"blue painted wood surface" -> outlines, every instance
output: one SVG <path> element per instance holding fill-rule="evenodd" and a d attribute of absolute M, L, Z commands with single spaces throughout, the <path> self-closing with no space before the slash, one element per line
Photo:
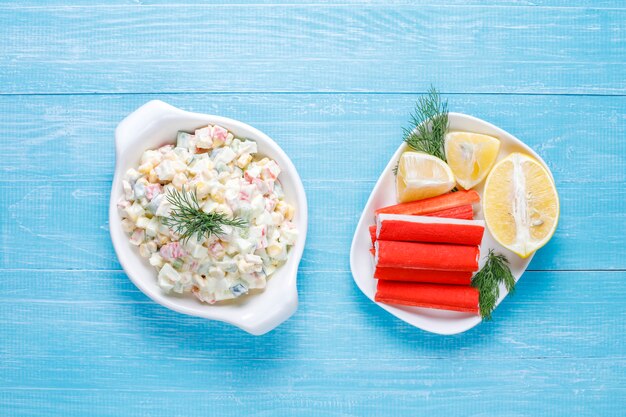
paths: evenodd
<path fill-rule="evenodd" d="M 259 1 L 188 2 L 183 6 L 160 0 L 142 1 L 0 1 L 0 129 L 3 148 L 0 171 L 0 416 L 172 416 L 304 415 L 327 416 L 427 415 L 440 416 L 624 416 L 626 411 L 626 33 L 626 4 L 621 0 L 451 1 L 417 4 L 402 0 L 385 2 L 313 0 L 303 5 L 287 0 L 263 4 Z M 261 128 L 285 148 L 301 173 L 309 199 L 310 230 L 299 274 L 300 308 L 293 318 L 264 337 L 253 337 L 224 324 L 183 316 L 154 304 L 131 284 L 118 264 L 107 233 L 107 203 L 114 162 L 113 133 L 116 124 L 133 109 L 155 97 L 185 109 L 234 117 Z M 501 126 L 536 148 L 553 170 L 562 201 L 562 220 L 552 241 L 537 254 L 513 297 L 507 298 L 490 321 L 461 335 L 441 337 L 412 328 L 370 303 L 358 290 L 350 276 L 348 254 L 352 233 L 372 186 L 398 144 L 414 99 L 432 83 L 444 92 L 452 110 L 475 115 Z"/>

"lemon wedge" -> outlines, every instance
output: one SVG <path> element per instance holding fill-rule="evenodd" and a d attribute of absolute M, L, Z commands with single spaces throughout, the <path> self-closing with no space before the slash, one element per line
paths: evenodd
<path fill-rule="evenodd" d="M 483 211 L 485 220 L 489 230 L 493 236 L 499 243 L 517 254 L 522 258 L 526 258 L 547 243 L 555 232 L 559 216 L 559 200 L 555 185 L 548 171 L 536 159 L 521 153 L 512 153 L 497 164 L 491 171 L 486 181 L 483 197 Z"/>
<path fill-rule="evenodd" d="M 419 152 L 413 152 L 409 151 L 402 154 L 399 161 L 396 180 L 397 200 L 401 203 L 423 199 L 440 195 L 450 191 L 455 185 L 455 180 L 453 172 L 445 162 L 434 156 Z"/>
<path fill-rule="evenodd" d="M 497 138 L 490 136 L 481 134 L 466 132 L 452 132 L 445 135 L 445 153 L 447 161 L 455 176 L 458 184 L 465 189 L 470 189 L 481 183 L 487 175 L 493 166 L 497 158 L 500 146 L 500 142 Z"/>

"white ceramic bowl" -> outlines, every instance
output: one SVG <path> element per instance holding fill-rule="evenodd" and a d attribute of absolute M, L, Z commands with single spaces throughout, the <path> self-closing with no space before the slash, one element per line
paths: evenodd
<path fill-rule="evenodd" d="M 371 242 L 368 227 L 374 223 L 374 211 L 378 208 L 396 204 L 394 168 L 400 156 L 408 147 L 403 143 L 397 150 L 381 175 L 368 200 L 356 229 L 351 248 L 350 261 L 353 278 L 360 289 L 373 303 L 376 290 L 376 281 L 373 277 L 373 262 L 370 252 Z M 470 329 L 481 322 L 481 317 L 467 313 L 375 303 L 379 306 L 400 319 L 414 326 L 430 332 L 446 335 L 460 333 Z M 552 175 L 542 158 L 523 142 L 507 132 L 485 121 L 468 115 L 457 113 L 449 113 L 449 131 L 467 131 L 491 135 L 501 140 L 501 146 L 498 161 L 513 152 L 521 152 L 532 156 L 542 163 L 547 170 Z M 487 228 L 480 246 L 480 267 L 484 266 L 484 257 L 490 248 L 504 254 L 508 258 L 513 276 L 518 280 L 529 265 L 533 255 L 523 259 L 499 244 L 491 235 Z M 498 305 L 508 295 L 505 287 L 501 284 Z M 475 219 L 483 219 L 482 211 L 479 204 L 475 213 Z M 482 196 L 484 181 L 474 189 Z M 493 316 L 497 319 L 497 313 Z"/>
<path fill-rule="evenodd" d="M 110 201 L 109 218 L 111 238 L 120 263 L 132 282 L 146 295 L 163 306 L 182 313 L 230 323 L 254 335 L 261 335 L 273 329 L 291 316 L 297 309 L 297 293 L 296 282 L 298 266 L 304 249 L 307 231 L 307 202 L 302 182 L 292 162 L 281 148 L 265 134 L 247 124 L 227 118 L 183 111 L 156 99 L 145 104 L 129 115 L 118 125 L 115 133 L 116 165 Z M 130 168 L 137 165 L 143 152 L 168 143 L 174 143 L 177 131 L 191 131 L 208 124 L 218 124 L 233 132 L 235 136 L 251 139 L 257 142 L 259 153 L 275 160 L 282 169 L 279 178 L 284 189 L 286 200 L 295 206 L 296 210 L 294 221 L 299 232 L 298 240 L 290 250 L 288 261 L 271 276 L 265 290 L 261 293 L 245 297 L 233 303 L 222 305 L 210 305 L 200 302 L 191 295 L 179 296 L 166 294 L 157 286 L 156 271 L 138 252 L 137 248 L 131 245 L 121 226 L 121 218 L 116 205 L 123 193 L 121 181 L 124 173 Z"/>

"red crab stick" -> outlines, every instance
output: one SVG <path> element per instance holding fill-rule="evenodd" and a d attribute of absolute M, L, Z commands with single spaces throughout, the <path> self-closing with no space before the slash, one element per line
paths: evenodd
<path fill-rule="evenodd" d="M 398 204 L 376 210 L 376 214 L 386 213 L 389 214 L 401 214 L 422 215 L 466 205 L 470 205 L 479 202 L 480 198 L 477 192 L 473 190 L 467 191 L 459 191 L 446 194 L 439 196 L 407 203 Z"/>
<path fill-rule="evenodd" d="M 471 220 L 473 219 L 473 208 L 471 204 L 461 206 L 452 208 L 434 212 L 424 214 L 425 216 L 429 216 L 447 218 L 453 218 Z"/>
<path fill-rule="evenodd" d="M 370 236 L 372 244 L 373 245 L 375 244 L 376 238 L 376 234 L 377 226 L 375 225 L 373 225 L 369 227 Z"/>
<path fill-rule="evenodd" d="M 400 241 L 425 242 L 446 243 L 468 245 L 478 245 L 481 243 L 484 231 L 484 222 L 477 220 L 470 220 L 452 219 L 424 216 L 401 215 L 387 214 L 381 214 L 377 216 L 377 240 Z"/>
<path fill-rule="evenodd" d="M 423 283 L 401 282 L 379 280 L 375 297 L 375 301 L 390 304 L 414 306 L 473 313 L 473 314 L 479 314 L 479 295 L 478 290 L 470 286 L 429 284 Z"/>
<path fill-rule="evenodd" d="M 452 218 L 469 220 L 473 220 L 473 208 L 471 204 L 467 204 L 469 205 L 465 205 L 431 213 L 425 214 L 425 216 L 434 217 Z M 370 235 L 373 246 L 376 239 L 376 224 L 369 227 Z"/>
<path fill-rule="evenodd" d="M 454 245 L 449 244 L 406 242 L 377 240 L 375 247 L 375 265 L 381 267 L 408 268 L 434 270 L 463 271 L 474 271 L 478 270 L 478 266 L 479 250 L 478 246 Z"/>
<path fill-rule="evenodd" d="M 470 285 L 473 273 L 469 271 L 447 271 L 425 270 L 389 267 L 375 267 L 374 278 L 381 280 L 385 280 L 411 282 L 436 283 L 441 284 L 464 285 Z"/>

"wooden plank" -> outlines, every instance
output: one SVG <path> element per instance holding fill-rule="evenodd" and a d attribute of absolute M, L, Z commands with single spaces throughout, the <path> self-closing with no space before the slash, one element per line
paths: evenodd
<path fill-rule="evenodd" d="M 443 337 L 418 330 L 396 319 L 365 298 L 355 286 L 349 272 L 301 272 L 299 276 L 300 306 L 295 316 L 270 334 L 259 338 L 249 336 L 229 325 L 181 315 L 158 306 L 138 291 L 121 271 L 3 271 L 0 283 L 0 340 L 11 340 L 0 350 L 0 374 L 10 374 L 15 368 L 23 371 L 21 385 L 35 385 L 35 370 L 45 361 L 103 363 L 114 357 L 110 347 L 132 362 L 139 358 L 129 375 L 144 375 L 152 361 L 161 361 L 165 350 L 181 362 L 186 361 L 195 366 L 208 359 L 238 359 L 242 361 L 269 359 L 315 361 L 327 359 L 344 360 L 436 360 L 442 358 L 480 360 L 487 358 L 516 360 L 538 358 L 624 358 L 622 301 L 626 295 L 626 272 L 527 272 L 519 283 L 515 295 L 506 299 L 494 315 L 494 319 L 460 335 Z M 121 372 L 122 362 L 105 366 L 113 373 Z M 50 369 L 48 375 L 58 374 L 60 379 L 63 372 Z M 78 369 L 65 369 L 69 374 L 84 372 Z M 80 375 L 70 375 L 72 380 L 80 380 Z M 25 375 L 32 372 L 30 384 Z"/>
<path fill-rule="evenodd" d="M 111 304 L 149 304 L 153 302 L 141 293 L 121 270 L 50 270 L 6 269 L 2 271 L 4 279 L 0 280 L 0 303 L 44 303 L 100 305 Z M 590 308 L 607 305 L 619 304 L 626 293 L 626 271 L 538 271 L 528 270 L 517 287 L 519 296 L 513 296 L 510 302 L 516 305 L 521 302 L 524 306 L 535 306 L 545 304 L 560 304 L 564 306 L 574 304 L 591 304 Z M 329 301 L 319 303 L 317 309 L 323 309 L 326 304 L 344 304 L 361 303 L 366 301 L 354 285 L 349 271 L 300 271 L 299 278 L 301 290 L 300 301 L 306 304 L 316 304 L 315 300 L 324 298 Z M 333 317 L 337 324 L 341 321 L 341 317 Z M 329 287 L 336 287 L 336 291 L 328 292 Z M 590 287 L 589 282 L 599 283 L 594 287 Z M 584 287 L 589 287 L 588 291 L 579 291 Z"/>
<path fill-rule="evenodd" d="M 498 0 L 487 6 L 476 0 L 419 6 L 405 0 L 373 4 L 360 0 L 342 5 L 323 0 L 310 0 L 307 5 L 247 4 L 258 0 L 233 0 L 238 5 L 175 5 L 163 0 L 96 2 L 51 0 L 44 6 L 31 0 L 0 2 L 0 130 L 6 133 L 0 175 L 0 414 L 10 416 L 74 416 L 256 415 L 377 416 L 381 415 L 622 416 L 626 407 L 626 373 L 624 308 L 626 264 L 622 257 L 626 220 L 626 141 L 625 3 L 611 0 Z M 132 109 L 151 98 L 161 98 L 188 109 L 227 115 L 249 122 L 273 136 L 292 157 L 304 178 L 310 205 L 310 235 L 299 275 L 300 307 L 294 318 L 264 337 L 255 338 L 229 326 L 171 312 L 151 302 L 136 289 L 119 269 L 107 233 L 107 203 L 113 165 L 112 137 L 115 124 Z M 452 108 L 488 119 L 522 138 L 539 151 L 553 169 L 562 198 L 563 217 L 554 240 L 537 255 L 518 287 L 518 295 L 505 301 L 490 321 L 462 335 L 442 337 L 421 332 L 395 319 L 360 295 L 348 271 L 348 247 L 359 215 L 376 178 L 397 144 L 415 96 L 401 92 L 421 92 L 432 82 L 446 92 L 511 93 L 516 95 L 450 95 Z M 161 92 L 249 92 L 254 94 L 165 94 Z M 156 93 L 151 95 L 90 95 L 94 93 Z M 269 94 L 265 91 L 308 92 L 315 94 Z M 319 94 L 341 90 L 356 94 Z M 397 94 L 362 94 L 389 91 Z"/>
<path fill-rule="evenodd" d="M 90 8 L 0 9 L 0 37 L 11 40 L 0 45 L 0 92 L 5 93 L 175 92 L 358 91 L 409 92 L 422 91 L 431 81 L 447 92 L 622 94 L 626 93 L 625 36 L 626 9 L 518 8 L 513 14 L 508 7 L 380 6 L 305 6 L 286 7 L 245 6 L 217 7 L 170 6 L 134 8 L 132 13 L 127 6 Z"/>
<path fill-rule="evenodd" d="M 144 304 L 153 302 L 140 292 L 121 270 L 50 270 L 6 269 L 2 271 L 4 279 L 0 281 L 0 303 L 49 303 L 70 304 L 74 303 L 93 304 Z M 540 271 L 530 270 L 525 273 L 523 281 L 518 284 L 518 290 L 521 298 L 513 297 L 510 301 L 515 304 L 522 302 L 524 306 L 547 304 L 592 304 L 591 307 L 609 304 L 619 304 L 626 291 L 626 271 Z M 320 303 L 319 308 L 328 303 L 353 303 L 366 301 L 354 285 L 349 271 L 300 271 L 299 277 L 301 288 L 307 291 L 300 294 L 300 301 L 306 303 L 312 302 L 317 298 L 325 298 L 329 301 Z M 598 282 L 597 289 L 591 288 L 587 291 L 579 291 L 580 288 L 589 286 L 589 282 Z M 329 293 L 328 288 L 336 286 L 337 291 Z M 333 319 L 339 322 L 340 316 Z"/>
<path fill-rule="evenodd" d="M 0 97 L 0 130 L 10 134 L 10 139 L 4 142 L 4 152 L 11 157 L 0 158 L 0 181 L 111 181 L 114 163 L 113 133 L 117 123 L 140 105 L 157 97 L 187 110 L 216 114 L 242 120 L 262 130 L 277 141 L 291 157 L 303 178 L 308 181 L 333 180 L 375 181 L 401 141 L 402 127 L 406 125 L 417 96 L 388 94 L 182 94 L 178 95 L 139 95 L 36 96 Z M 626 153 L 626 97 L 551 96 L 465 95 L 446 95 L 451 110 L 475 115 L 502 127 L 530 145 L 548 162 L 559 185 L 568 182 L 583 184 L 608 183 L 623 184 L 626 160 L 620 156 Z"/>
<path fill-rule="evenodd" d="M 544 7 L 577 8 L 589 8 L 593 9 L 604 8 L 621 9 L 626 8 L 621 0 L 493 0 L 487 4 L 482 0 L 447 0 L 440 2 L 417 2 L 408 0 L 386 0 L 384 6 L 400 6 L 413 5 L 420 3 L 424 6 L 430 4 L 452 7 L 457 6 L 502 7 L 527 7 L 540 8 Z M 111 1 L 97 0 L 48 0 L 44 7 L 39 0 L 19 0 L 15 1 L 1 0 L 0 6 L 9 9 L 29 8 L 70 7 L 96 8 L 118 6 L 138 7 L 157 6 L 169 6 L 176 4 L 170 0 L 117 0 Z M 218 4 L 211 0 L 188 0 L 182 3 L 186 6 L 209 6 L 213 7 L 226 6 L 240 6 L 244 7 L 264 5 L 268 7 L 290 7 L 302 5 L 294 0 L 230 0 L 222 1 Z M 348 4 L 356 6 L 373 6 L 380 3 L 372 0 L 352 0 L 348 1 L 332 0 L 307 0 L 305 5 L 314 6 L 340 6 Z"/>
<path fill-rule="evenodd" d="M 77 183 L 57 182 L 45 184 L 26 182 L 0 183 L 0 212 L 7 214 L 0 219 L 0 227 L 8 240 L 4 242 L 0 268 L 59 269 L 120 269 L 108 235 L 108 203 L 110 184 L 82 182 Z M 559 187 L 561 203 L 561 216 L 558 230 L 548 245 L 540 251 L 531 263 L 531 269 L 548 270 L 567 270 L 576 269 L 591 270 L 626 269 L 626 259 L 621 255 L 626 227 L 624 220 L 626 187 L 597 183 L 582 190 L 580 184 L 563 182 Z M 305 182 L 309 206 L 309 235 L 301 266 L 301 270 L 318 271 L 347 271 L 350 243 L 360 214 L 373 186 L 373 182 L 331 181 Z M 27 257 L 24 248 L 29 248 Z"/>
<path fill-rule="evenodd" d="M 62 407 L 66 415 L 119 415 L 119 410 L 135 415 L 167 416 L 175 409 L 182 415 L 208 415 L 219 409 L 219 415 L 238 416 L 242 414 L 275 416 L 310 415 L 353 416 L 414 415 L 415 410 L 434 415 L 453 415 L 462 410 L 462 415 L 475 416 L 491 415 L 506 416 L 623 416 L 624 380 L 621 370 L 626 364 L 626 360 L 600 361 L 594 358 L 507 361 L 490 358 L 471 361 L 453 359 L 369 360 L 320 360 L 315 362 L 214 360 L 188 361 L 167 357 L 152 363 L 149 369 L 136 369 L 143 361 L 141 357 L 127 357 L 123 352 L 120 357 L 113 357 L 100 361 L 93 368 L 89 359 L 74 363 L 44 364 L 63 379 L 52 378 L 42 381 L 35 370 L 14 370 L 26 379 L 17 386 L 3 386 L 0 403 L 10 410 L 28 415 L 45 416 L 46 403 Z"/>
<path fill-rule="evenodd" d="M 328 385 L 317 391 L 304 389 L 310 377 L 308 371 L 299 379 L 287 378 L 293 384 L 276 391 L 269 389 L 262 393 L 232 387 L 221 392 L 207 392 L 200 388 L 188 391 L 171 390 L 149 391 L 140 388 L 130 391 L 88 390 L 11 390 L 0 392 L 0 404 L 22 416 L 57 416 L 57 410 L 62 408 L 68 417 L 88 415 L 96 417 L 105 416 L 118 417 L 121 407 L 129 414 L 143 416 L 170 416 L 173 410 L 190 417 L 202 417 L 214 414 L 218 409 L 220 416 L 240 416 L 243 411 L 248 415 L 269 416 L 291 416 L 298 415 L 321 416 L 364 417 L 387 415 L 400 416 L 412 416 L 417 411 L 429 415 L 500 416 L 504 417 L 539 416 L 622 417 L 624 391 L 618 385 L 624 382 L 604 365 L 594 373 L 594 360 L 583 359 L 580 363 L 563 361 L 556 362 L 563 369 L 540 371 L 546 365 L 540 361 L 524 363 L 529 369 L 514 368 L 510 372 L 508 363 L 496 361 L 492 363 L 505 369 L 495 383 L 490 382 L 490 375 L 478 373 L 482 380 L 468 372 L 465 364 L 458 364 L 459 373 L 447 372 L 452 381 L 468 380 L 459 388 L 451 384 L 443 384 L 436 369 L 424 374 L 422 368 L 410 367 L 405 371 L 429 378 L 403 391 L 396 390 L 332 392 L 333 382 L 343 385 L 363 383 L 364 375 L 333 376 L 336 380 L 326 378 Z M 394 382 L 399 379 L 391 374 L 376 376 L 391 378 Z M 261 385 L 265 386 L 265 382 L 253 377 Z M 538 383 L 542 389 L 535 389 L 533 383 Z M 512 377 L 511 381 L 503 378 L 508 376 Z"/>

